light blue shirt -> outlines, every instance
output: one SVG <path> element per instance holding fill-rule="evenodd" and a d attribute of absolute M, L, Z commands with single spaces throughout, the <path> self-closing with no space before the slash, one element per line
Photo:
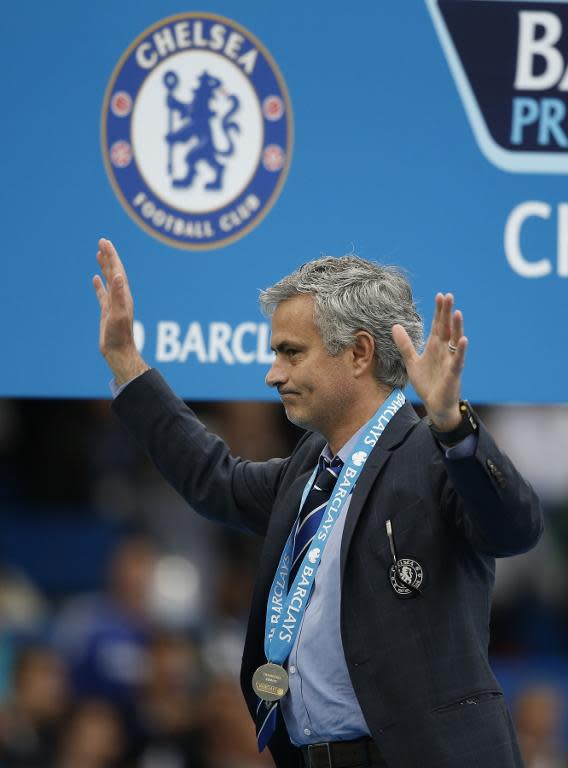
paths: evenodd
<path fill-rule="evenodd" d="M 351 684 L 344 655 L 340 629 L 340 552 L 342 535 L 351 496 L 344 505 L 327 542 L 316 576 L 312 593 L 303 617 L 297 640 L 288 659 L 289 694 L 281 700 L 282 712 L 291 741 L 298 746 L 327 741 L 355 740 L 370 733 Z M 338 454 L 342 461 L 348 459 L 364 426 L 343 447 Z M 321 454 L 329 459 L 334 459 L 327 444 Z"/>

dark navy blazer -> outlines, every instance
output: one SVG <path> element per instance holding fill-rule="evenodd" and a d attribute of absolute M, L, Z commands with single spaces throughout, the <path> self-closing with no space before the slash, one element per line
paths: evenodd
<path fill-rule="evenodd" d="M 447 460 L 425 423 L 408 403 L 394 416 L 366 462 L 348 510 L 341 548 L 341 628 L 344 653 L 353 687 L 371 732 L 391 768 L 522 768 L 522 763 L 509 713 L 488 661 L 489 618 L 496 557 L 520 553 L 534 546 L 543 530 L 542 512 L 536 495 L 480 423 L 477 450 L 470 458 Z M 254 670 L 265 661 L 263 645 L 267 597 L 282 549 L 298 510 L 301 494 L 325 441 L 317 434 L 306 432 L 289 458 L 256 463 L 232 457 L 222 439 L 208 432 L 186 405 L 173 393 L 156 370 L 151 370 L 132 382 L 114 401 L 114 411 L 146 450 L 164 476 L 199 513 L 218 521 L 254 532 L 265 538 L 257 577 L 243 657 L 241 683 L 251 714 L 257 701 L 250 684 Z M 406 599 L 397 596 L 388 578 L 391 556 L 385 525 L 391 519 L 398 558 L 414 558 L 425 569 L 421 593 Z M 291 745 L 282 719 L 269 745 L 278 768 L 300 766 L 300 751 Z"/>

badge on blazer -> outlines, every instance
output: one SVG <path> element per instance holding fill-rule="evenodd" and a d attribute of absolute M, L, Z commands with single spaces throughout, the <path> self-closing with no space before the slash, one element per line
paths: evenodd
<path fill-rule="evenodd" d="M 422 566 L 415 560 L 411 558 L 401 558 L 396 561 L 396 566 L 393 562 L 389 570 L 389 576 L 390 582 L 397 596 L 404 598 L 413 597 L 419 593 L 424 580 L 424 571 Z"/>

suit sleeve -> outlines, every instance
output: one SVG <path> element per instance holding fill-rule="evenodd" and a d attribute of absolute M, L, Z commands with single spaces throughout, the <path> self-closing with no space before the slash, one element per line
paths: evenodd
<path fill-rule="evenodd" d="M 441 455 L 447 474 L 441 490 L 441 509 L 450 524 L 455 525 L 477 550 L 496 557 L 518 554 L 531 549 L 538 541 L 543 531 L 543 516 L 540 502 L 531 486 L 517 471 L 508 457 L 500 451 L 484 425 L 480 422 L 476 449 L 472 455 L 461 458 L 451 458 Z"/>
<path fill-rule="evenodd" d="M 253 462 L 232 457 L 226 444 L 217 436 L 209 432 L 185 403 L 173 392 L 159 373 L 154 368 L 131 382 L 117 397 L 112 406 L 114 412 L 148 454 L 164 477 L 201 515 L 263 536 L 267 530 L 269 516 L 282 475 L 288 463 L 288 459 L 275 459 L 265 462 Z"/>

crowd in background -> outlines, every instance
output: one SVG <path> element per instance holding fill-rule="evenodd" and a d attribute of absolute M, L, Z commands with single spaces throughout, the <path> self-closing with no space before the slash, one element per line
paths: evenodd
<path fill-rule="evenodd" d="M 16 401 L 0 401 L 0 768 L 242 768 L 273 765 L 269 755 L 257 755 L 253 727 L 239 689 L 239 667 L 250 598 L 261 541 L 197 517 L 164 482 L 110 413 L 108 402 Z M 538 547 L 527 555 L 498 561 L 490 655 L 511 703 L 527 768 L 567 768 L 568 754 L 566 699 L 568 690 L 568 473 L 562 465 L 568 455 L 568 408 L 505 408 L 480 409 L 498 442 L 540 493 L 545 505 L 546 533 Z M 299 435 L 275 403 L 203 403 L 193 405 L 208 426 L 226 439 L 234 454 L 257 460 L 287 455 Z"/>

